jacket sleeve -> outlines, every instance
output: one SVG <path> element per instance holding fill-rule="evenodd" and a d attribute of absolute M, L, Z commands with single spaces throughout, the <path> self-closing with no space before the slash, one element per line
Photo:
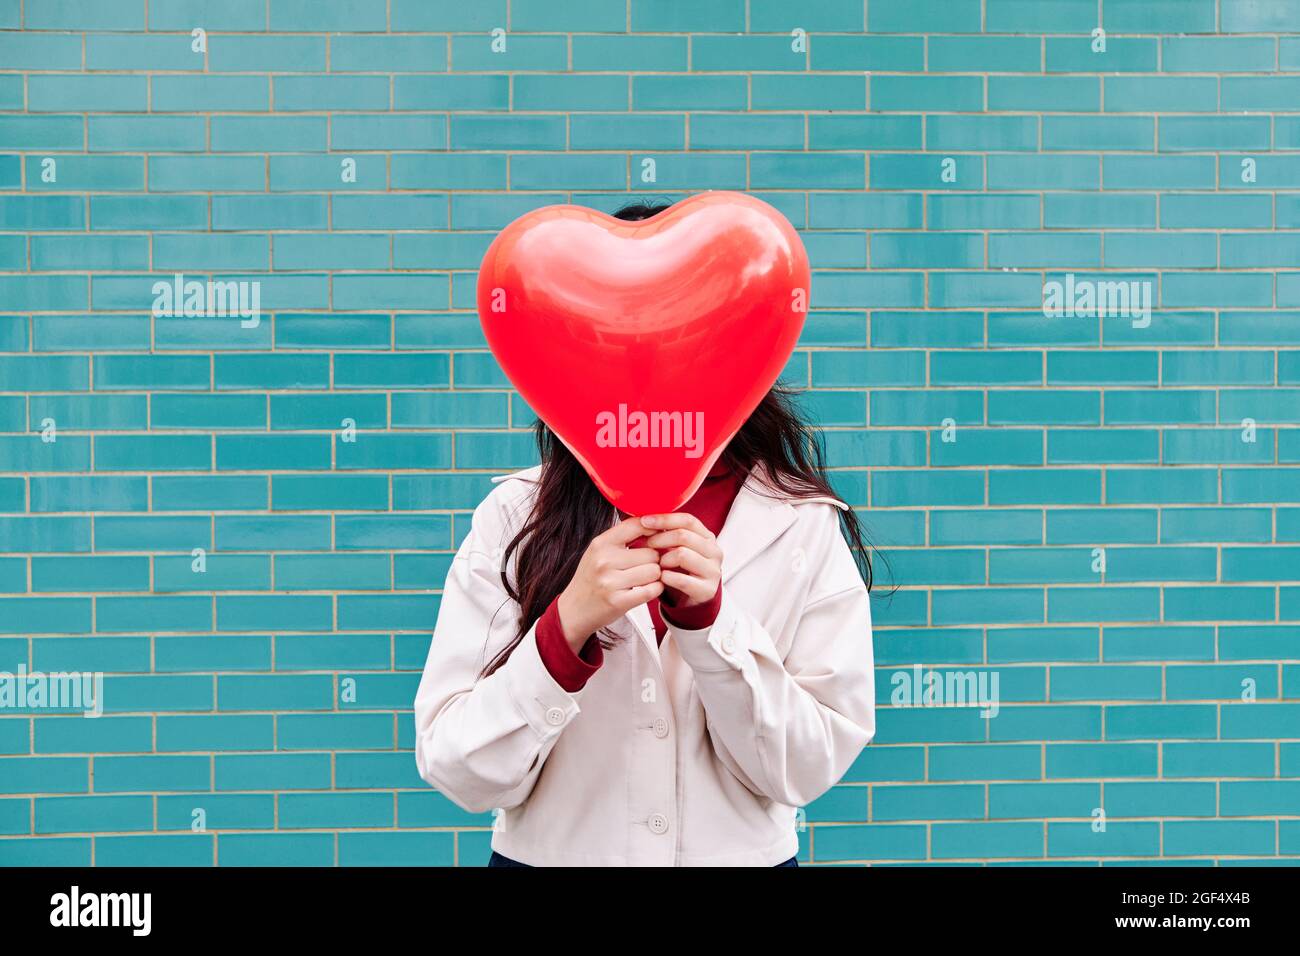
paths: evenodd
<path fill-rule="evenodd" d="M 446 580 L 432 642 L 414 704 L 416 761 L 421 777 L 467 811 L 476 812 L 517 806 L 527 798 L 561 732 L 579 711 L 580 692 L 565 692 L 546 668 L 539 653 L 534 625 L 512 652 L 507 662 L 488 678 L 479 679 L 480 670 L 515 636 L 519 606 L 508 597 L 500 581 L 500 556 L 508 539 L 497 491 L 476 510 L 471 530 L 454 558 Z"/>
<path fill-rule="evenodd" d="M 806 806 L 836 784 L 875 733 L 875 697 L 869 597 L 834 521 L 833 538 L 825 541 L 819 560 L 810 569 L 826 584 L 803 604 L 789 650 L 783 657 L 762 625 L 735 603 L 725 586 L 718 617 L 710 627 L 693 631 L 671 628 L 679 653 L 693 671 L 717 757 L 750 789 L 786 806 Z"/>

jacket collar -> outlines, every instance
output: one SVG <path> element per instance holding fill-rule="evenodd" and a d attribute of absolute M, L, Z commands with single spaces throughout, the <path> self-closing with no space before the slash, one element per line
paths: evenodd
<path fill-rule="evenodd" d="M 739 490 L 718 539 L 724 555 L 722 580 L 726 582 L 761 553 L 795 523 L 797 516 L 792 502 L 823 502 L 847 511 L 848 506 L 837 499 L 826 496 L 792 499 L 785 496 L 765 479 L 765 473 L 756 468 L 749 474 Z M 640 639 L 653 660 L 660 661 L 660 649 L 646 605 L 639 605 L 614 624 L 614 628 L 623 632 Z M 537 483 L 542 469 L 538 466 L 492 478 L 493 484 L 515 478 L 528 483 Z"/>

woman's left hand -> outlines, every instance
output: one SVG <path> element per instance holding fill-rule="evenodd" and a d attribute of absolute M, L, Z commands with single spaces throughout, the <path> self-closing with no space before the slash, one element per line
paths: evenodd
<path fill-rule="evenodd" d="M 710 602 L 717 593 L 721 580 L 721 564 L 723 555 L 716 538 L 696 517 L 685 512 L 643 516 L 641 520 L 647 528 L 656 529 L 647 539 L 644 545 L 660 551 L 661 581 L 666 588 L 672 588 L 686 597 L 675 606 L 686 607 Z"/>

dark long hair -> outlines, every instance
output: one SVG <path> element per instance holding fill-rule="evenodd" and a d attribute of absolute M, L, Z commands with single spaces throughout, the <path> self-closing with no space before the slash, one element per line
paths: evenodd
<path fill-rule="evenodd" d="M 485 666 L 483 677 L 499 668 L 556 596 L 568 585 L 590 540 L 610 527 L 617 517 L 616 509 L 599 492 L 573 454 L 539 418 L 534 427 L 542 468 L 529 518 L 505 549 L 501 575 L 505 591 L 521 607 L 516 637 Z M 721 460 L 736 474 L 746 474 L 756 466 L 764 466 L 771 487 L 791 499 L 824 496 L 839 499 L 826 477 L 822 447 L 814 427 L 803 419 L 794 401 L 795 393 L 779 384 L 770 390 L 724 450 Z M 852 508 L 840 511 L 841 528 L 869 591 L 873 583 L 870 545 Z M 632 222 L 646 219 L 670 207 L 671 203 L 629 203 L 613 215 Z M 607 629 L 598 635 L 603 647 L 610 647 L 616 640 Z M 512 556 L 516 556 L 514 581 L 507 573 Z"/>

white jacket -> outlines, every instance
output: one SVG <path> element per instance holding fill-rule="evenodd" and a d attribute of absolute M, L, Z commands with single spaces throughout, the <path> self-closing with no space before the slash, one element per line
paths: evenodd
<path fill-rule="evenodd" d="M 539 657 L 534 626 L 500 669 L 484 680 L 477 675 L 517 630 L 518 605 L 507 598 L 499 577 L 502 552 L 530 510 L 539 468 L 504 476 L 480 507 L 448 573 L 435 632 L 415 704 L 417 762 L 421 777 L 472 813 L 499 808 L 491 846 L 506 857 L 535 866 L 626 866 L 775 865 L 798 853 L 797 811 L 835 785 L 875 732 L 869 598 L 838 526 L 834 499 L 779 500 L 769 496 L 756 472 L 742 485 L 718 539 L 724 554 L 722 607 L 713 626 L 695 632 L 671 627 L 658 646 L 647 607 L 640 606 L 611 626 L 623 638 L 581 691 L 569 694 L 552 678 Z"/>

